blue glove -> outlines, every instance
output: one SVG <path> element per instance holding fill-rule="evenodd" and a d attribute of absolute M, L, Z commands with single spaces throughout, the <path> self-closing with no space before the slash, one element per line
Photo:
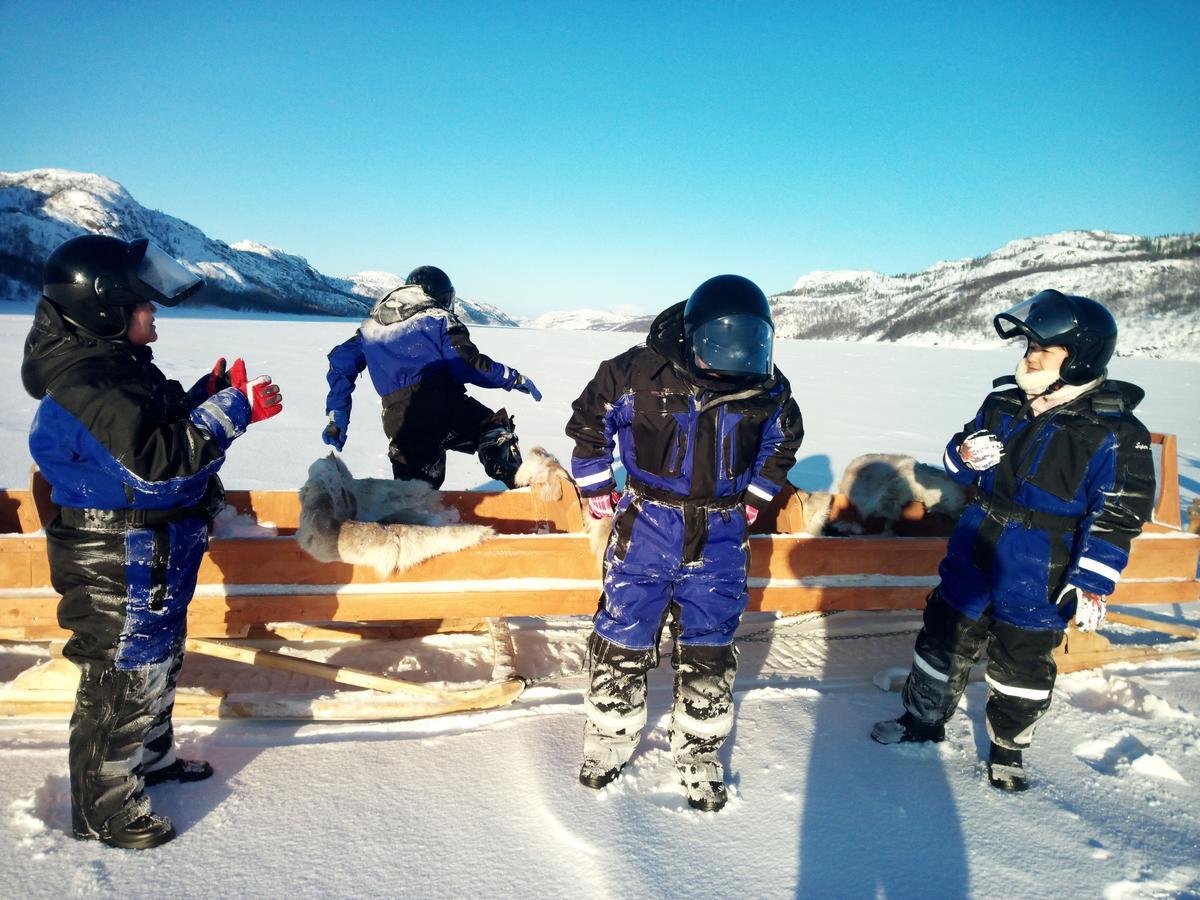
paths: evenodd
<path fill-rule="evenodd" d="M 325 444 L 335 447 L 339 452 L 343 450 L 347 435 L 349 420 L 348 412 L 337 410 L 332 410 L 328 413 L 329 421 L 323 433 L 322 438 Z"/>
<path fill-rule="evenodd" d="M 513 376 L 513 382 L 510 389 L 520 391 L 530 395 L 535 401 L 540 402 L 542 399 L 542 395 L 532 380 L 521 374 L 514 371 Z"/>

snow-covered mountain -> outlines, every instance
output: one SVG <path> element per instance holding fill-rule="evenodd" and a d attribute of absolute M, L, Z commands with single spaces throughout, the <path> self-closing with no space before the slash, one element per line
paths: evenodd
<path fill-rule="evenodd" d="M 1043 289 L 1053 288 L 1098 299 L 1111 308 L 1121 328 L 1120 353 L 1200 359 L 1200 234 L 1148 238 L 1100 231 L 1073 231 L 1013 241 L 984 257 L 938 263 L 921 273 L 891 276 L 869 271 L 817 271 L 801 277 L 792 289 L 769 297 L 779 336 L 788 338 L 962 346 L 995 345 L 997 339 L 991 324 L 992 315 Z M 549 313 L 524 323 L 528 327 L 583 327 L 609 331 L 646 332 L 654 317 L 589 311 L 585 314 Z"/>
<path fill-rule="evenodd" d="M 40 291 L 42 263 L 50 251 L 62 241 L 87 231 L 125 238 L 148 236 L 206 279 L 206 289 L 191 302 L 239 310 L 318 314 L 355 317 L 365 316 L 374 300 L 404 281 L 401 275 L 371 271 L 339 278 L 322 274 L 301 257 L 249 240 L 231 244 L 212 238 L 185 221 L 141 205 L 118 183 L 102 176 L 57 169 L 40 169 L 0 175 L 0 300 L 34 300 Z M 515 321 L 491 305 L 458 298 L 458 313 L 463 320 L 475 324 L 516 325 Z"/>
<path fill-rule="evenodd" d="M 630 321 L 630 316 L 614 312 L 590 309 L 583 309 L 573 311 L 551 312 L 521 321 L 522 327 L 537 329 L 593 330 L 602 331 L 619 330 Z"/>
<path fill-rule="evenodd" d="M 1012 241 L 984 257 L 938 263 L 921 273 L 893 276 L 864 271 L 813 272 L 800 278 L 791 290 L 771 297 L 778 333 L 786 337 L 851 341 L 877 341 L 964 346 L 994 344 L 997 339 L 991 324 L 992 315 L 1045 288 L 1089 296 L 1108 305 L 1121 327 L 1120 354 L 1143 353 L 1159 356 L 1200 358 L 1200 233 L 1152 238 L 1098 231 L 1074 231 Z"/>

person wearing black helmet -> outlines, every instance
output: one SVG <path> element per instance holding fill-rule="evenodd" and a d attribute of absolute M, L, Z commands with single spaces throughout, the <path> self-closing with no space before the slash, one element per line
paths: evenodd
<path fill-rule="evenodd" d="M 1052 655 L 1071 620 L 1082 631 L 1093 631 L 1104 619 L 1106 597 L 1113 592 L 1127 563 L 1130 544 L 1152 512 L 1155 478 L 1148 431 L 1132 413 L 1145 394 L 1139 386 L 1107 378 L 1107 366 L 1116 346 L 1117 326 L 1107 308 L 1092 299 L 1045 290 L 993 318 L 1001 338 L 1026 340 L 1015 376 L 997 379 L 993 387 L 1014 383 L 1017 387 L 990 393 L 973 420 L 951 439 L 944 453 L 945 469 L 958 483 L 975 486 L 978 499 L 962 513 L 939 569 L 940 583 L 929 596 L 903 696 L 904 715 L 875 724 L 871 737 L 881 743 L 940 741 L 964 689 L 970 669 L 986 647 L 988 696 L 985 717 L 991 744 L 987 768 L 991 785 L 1011 792 L 1028 788 L 1022 752 L 1030 746 L 1036 725 L 1049 708 L 1056 670 Z"/>
<path fill-rule="evenodd" d="M 635 750 L 646 716 L 646 673 L 657 665 L 659 636 L 668 619 L 674 639 L 675 698 L 670 729 L 672 755 L 692 807 L 713 812 L 725 805 L 727 794 L 718 752 L 733 725 L 734 634 L 748 601 L 749 527 L 785 484 L 803 435 L 801 416 L 787 380 L 773 362 L 774 327 L 766 296 L 752 281 L 737 275 L 720 275 L 703 282 L 688 299 L 665 310 L 655 319 L 646 342 L 604 362 L 576 401 L 566 431 L 575 442 L 571 470 L 593 518 L 613 523 L 604 559 L 603 593 L 589 644 L 590 682 L 585 704 L 584 760 L 578 779 L 587 787 L 602 788 L 616 778 Z M 616 445 L 627 474 L 624 494 L 618 495 L 612 465 Z"/>
<path fill-rule="evenodd" d="M 439 489 L 445 479 L 446 450 L 477 454 L 487 475 L 512 489 L 521 460 L 513 420 L 504 409 L 494 411 L 466 393 L 465 384 L 523 392 L 540 402 L 541 394 L 534 382 L 515 369 L 495 361 L 478 350 L 464 324 L 455 316 L 455 288 L 445 272 L 434 266 L 419 266 L 408 275 L 405 283 L 378 300 L 355 335 L 329 352 L 327 411 L 328 421 L 321 438 L 341 452 L 346 442 L 354 387 L 364 367 L 383 401 L 383 427 L 389 441 L 389 455 L 395 479 L 422 480 Z"/>
<path fill-rule="evenodd" d="M 248 380 L 241 359 L 227 369 L 223 358 L 188 391 L 157 369 L 149 344 L 156 340 L 155 304 L 175 306 L 202 288 L 203 281 L 144 237 L 131 241 L 91 233 L 68 240 L 51 253 L 45 265 L 43 292 L 24 351 L 22 383 L 39 403 L 28 440 L 32 455 L 49 484 L 58 513 L 45 529 L 52 584 L 61 595 L 58 623 L 72 633 L 63 653 L 81 668 L 76 707 L 70 723 L 69 760 L 74 836 L 129 849 L 153 848 L 176 835 L 170 820 L 153 813 L 143 786 L 168 781 L 195 781 L 213 774 L 207 762 L 175 758 L 171 719 L 175 682 L 182 662 L 186 617 L 211 520 L 222 504 L 223 491 L 217 475 L 230 444 L 250 425 L 281 411 L 282 398 L 268 376 Z"/>

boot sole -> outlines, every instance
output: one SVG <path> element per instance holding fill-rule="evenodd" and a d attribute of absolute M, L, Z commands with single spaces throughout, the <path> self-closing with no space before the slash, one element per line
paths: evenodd
<path fill-rule="evenodd" d="M 120 849 L 129 849 L 134 850 L 155 848 L 172 840 L 178 835 L 173 826 L 166 831 L 143 835 L 136 838 L 126 839 L 121 839 L 90 834 L 75 833 L 74 837 L 79 840 L 97 840 L 109 846 Z"/>
<path fill-rule="evenodd" d="M 705 800 L 695 800 L 689 797 L 687 802 L 691 808 L 707 812 L 715 812 L 721 810 L 726 804 L 726 800 L 715 801 Z"/>
<path fill-rule="evenodd" d="M 617 779 L 621 773 L 621 769 L 617 769 L 600 775 L 587 775 L 581 772 L 579 776 L 579 782 L 586 787 L 597 790 L 602 789 Z"/>

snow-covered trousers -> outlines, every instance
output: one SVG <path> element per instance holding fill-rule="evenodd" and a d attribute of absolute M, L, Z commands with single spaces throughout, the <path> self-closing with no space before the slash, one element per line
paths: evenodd
<path fill-rule="evenodd" d="M 678 607 L 677 640 L 684 645 L 730 645 L 749 598 L 746 590 L 749 559 L 748 530 L 740 498 L 719 498 L 706 501 L 661 502 L 648 497 L 631 484 L 619 501 L 605 557 L 602 604 L 594 622 L 597 635 L 628 649 L 653 648 L 670 604 Z"/>
<path fill-rule="evenodd" d="M 986 721 L 991 741 L 1013 750 L 1030 746 L 1037 723 L 1049 708 L 1057 670 L 1052 654 L 1063 638 L 1063 631 L 1023 629 L 993 618 L 986 613 L 974 620 L 948 604 L 936 588 L 929 596 L 924 613 L 924 625 L 915 643 L 913 666 L 903 692 L 903 705 L 918 721 L 931 725 L 943 723 L 954 715 L 972 667 L 986 647 L 988 655 Z"/>
<path fill-rule="evenodd" d="M 718 752 L 734 722 L 733 685 L 736 672 L 736 649 L 731 645 L 685 645 L 676 641 L 672 655 L 672 665 L 675 670 L 673 709 L 669 735 L 672 753 L 677 766 L 704 780 L 721 780 Z M 657 646 L 644 650 L 628 650 L 593 633 L 589 642 L 589 687 L 585 700 L 584 756 L 606 769 L 618 769 L 626 763 L 635 750 L 647 720 L 646 701 L 647 673 L 659 663 Z"/>
<path fill-rule="evenodd" d="M 194 592 L 198 568 L 207 544 L 207 519 L 195 517 L 145 528 L 98 530 L 66 527 L 57 518 L 46 528 L 52 583 L 62 596 L 58 612 L 59 624 L 72 631 L 63 653 L 80 667 L 81 677 L 70 727 L 69 752 L 74 828 L 81 835 L 104 835 L 147 812 L 150 806 L 143 794 L 142 773 L 168 765 L 174 758 L 171 718 L 176 680 L 182 663 L 187 608 Z"/>

